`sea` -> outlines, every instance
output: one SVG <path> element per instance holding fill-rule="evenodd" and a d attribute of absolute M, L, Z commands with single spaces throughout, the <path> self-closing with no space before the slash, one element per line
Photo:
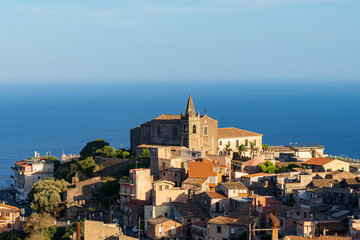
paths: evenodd
<path fill-rule="evenodd" d="M 15 162 L 34 156 L 34 150 L 43 155 L 50 154 L 59 158 L 64 154 L 78 154 L 87 142 L 99 138 L 103 138 L 116 148 L 128 148 L 130 140 L 129 130 L 164 113 L 171 114 L 179 114 L 185 110 L 188 96 L 192 95 L 196 111 L 219 120 L 219 127 L 235 127 L 263 134 L 263 142 L 270 145 L 309 144 L 325 145 L 325 153 L 354 158 L 360 158 L 360 84 L 356 81 L 299 81 L 271 81 L 199 80 L 187 81 L 162 79 L 143 81 L 69 81 L 22 83 L 0 83 L 0 187 L 9 187 L 11 182 L 11 168 Z"/>

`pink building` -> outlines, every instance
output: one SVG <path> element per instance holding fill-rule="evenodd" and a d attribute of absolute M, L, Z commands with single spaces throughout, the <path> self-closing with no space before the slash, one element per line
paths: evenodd
<path fill-rule="evenodd" d="M 266 214 L 268 210 L 275 206 L 279 204 L 281 204 L 282 203 L 275 198 L 276 197 L 270 196 L 262 196 L 256 195 L 255 199 L 253 201 L 253 211 L 255 216 L 259 216 L 262 226 L 264 226 L 266 219 Z"/>
<path fill-rule="evenodd" d="M 153 183 L 153 196 L 152 194 L 153 205 L 157 206 L 172 202 L 182 202 L 186 203 L 188 200 L 188 190 L 187 190 L 183 188 L 174 188 L 175 184 L 173 182 L 164 180 L 158 180 Z"/>
<path fill-rule="evenodd" d="M 19 230 L 20 226 L 20 209 L 16 207 L 4 204 L 0 204 L 0 233 L 7 231 L 15 230 Z"/>
<path fill-rule="evenodd" d="M 121 205 L 131 200 L 150 200 L 151 196 L 152 184 L 152 177 L 150 174 L 150 169 L 140 169 L 130 169 L 128 178 L 123 178 L 119 180 L 120 188 L 119 192 Z"/>

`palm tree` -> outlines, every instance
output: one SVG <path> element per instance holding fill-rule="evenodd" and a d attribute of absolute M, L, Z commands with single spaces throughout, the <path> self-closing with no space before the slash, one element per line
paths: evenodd
<path fill-rule="evenodd" d="M 227 154 L 227 155 L 231 155 L 230 154 L 232 150 L 230 147 L 230 144 L 226 144 L 224 150 Z"/>
<path fill-rule="evenodd" d="M 237 149 L 239 153 L 240 157 L 242 157 L 243 153 L 247 151 L 248 150 L 246 146 L 244 144 L 240 144 L 242 145 L 237 146 Z"/>
<path fill-rule="evenodd" d="M 269 150 L 268 144 L 262 144 L 262 150 L 265 151 Z"/>
<path fill-rule="evenodd" d="M 259 149 L 260 148 L 256 147 L 256 143 L 254 142 L 250 142 L 250 151 L 252 158 L 254 157 L 254 153 L 258 151 Z"/>

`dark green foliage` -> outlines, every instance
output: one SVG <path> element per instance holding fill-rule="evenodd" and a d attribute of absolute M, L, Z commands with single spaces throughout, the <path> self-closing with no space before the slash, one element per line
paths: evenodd
<path fill-rule="evenodd" d="M 105 146 L 109 146 L 109 143 L 108 143 L 103 139 L 100 138 L 93 141 L 87 143 L 85 147 L 81 150 L 80 155 L 80 159 L 85 159 L 89 157 L 94 157 L 97 150 L 105 148 L 103 147 Z"/>
<path fill-rule="evenodd" d="M 239 153 L 239 154 L 241 157 L 243 153 L 247 151 L 247 147 L 243 144 L 242 144 L 238 146 L 237 149 Z"/>
<path fill-rule="evenodd" d="M 114 147 L 110 146 L 106 146 L 108 145 L 105 146 L 101 149 L 96 150 L 95 156 L 98 156 L 110 158 L 114 158 L 116 157 L 116 153 Z"/>
<path fill-rule="evenodd" d="M 150 157 L 150 150 L 148 149 L 143 149 L 142 152 L 142 158 L 144 158 L 149 159 Z"/>
<path fill-rule="evenodd" d="M 20 240 L 24 239 L 27 235 L 24 231 L 14 230 L 10 230 L 12 231 L 4 232 L 0 233 L 0 240 Z"/>
<path fill-rule="evenodd" d="M 109 196 L 113 196 L 117 194 L 119 189 L 119 183 L 116 181 L 107 181 L 101 188 L 101 189 L 105 194 Z"/>
<path fill-rule="evenodd" d="M 128 158 L 130 155 L 131 154 L 127 151 L 122 151 L 121 156 L 123 158 Z"/>
<path fill-rule="evenodd" d="M 266 163 L 260 164 L 259 163 L 259 168 L 260 168 L 262 172 L 267 173 L 278 173 L 278 169 L 272 162 L 268 161 L 264 162 Z"/>
<path fill-rule="evenodd" d="M 94 160 L 93 157 L 87 157 L 86 159 L 78 161 L 77 164 L 78 167 L 80 171 L 81 171 L 88 174 L 89 175 L 93 173 L 97 165 Z"/>
<path fill-rule="evenodd" d="M 280 168 L 279 169 L 276 165 L 269 161 L 267 161 L 264 163 L 259 165 L 260 170 L 265 173 L 281 173 L 289 169 L 291 169 L 295 167 L 300 167 L 297 164 L 290 162 L 287 167 L 283 166 Z"/>
<path fill-rule="evenodd" d="M 262 144 L 262 149 L 265 151 L 269 150 L 268 144 Z"/>
<path fill-rule="evenodd" d="M 31 208 L 38 212 L 52 212 L 54 208 L 58 207 L 61 200 L 60 193 L 66 191 L 70 184 L 64 180 L 59 180 L 52 178 L 46 178 L 39 181 L 33 185 L 31 190 L 28 196 L 28 198 L 31 203 Z"/>

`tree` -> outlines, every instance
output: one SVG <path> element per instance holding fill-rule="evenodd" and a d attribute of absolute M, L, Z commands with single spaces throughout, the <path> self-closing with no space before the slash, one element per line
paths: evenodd
<path fill-rule="evenodd" d="M 98 156 L 106 157 L 110 158 L 114 158 L 116 157 L 116 153 L 114 147 L 106 145 L 107 146 L 105 146 L 101 149 L 96 150 L 96 151 L 95 155 Z"/>
<path fill-rule="evenodd" d="M 122 158 L 128 158 L 126 157 L 130 156 L 130 153 L 127 151 L 123 151 L 121 155 L 122 155 Z"/>
<path fill-rule="evenodd" d="M 52 215 L 48 213 L 43 212 L 41 213 L 32 213 L 26 220 L 23 225 L 23 228 L 25 232 L 29 234 L 37 232 L 39 232 L 54 225 L 55 225 L 55 219 Z"/>
<path fill-rule="evenodd" d="M 265 151 L 269 150 L 268 144 L 262 144 L 262 150 Z"/>
<path fill-rule="evenodd" d="M 92 174 L 94 171 L 97 165 L 93 158 L 94 157 L 87 157 L 86 159 L 78 161 L 77 164 L 77 165 L 81 171 L 88 174 Z"/>
<path fill-rule="evenodd" d="M 262 172 L 267 173 L 278 173 L 278 169 L 277 169 L 276 165 L 269 161 L 265 161 L 265 163 L 261 164 L 259 164 L 259 167 Z"/>
<path fill-rule="evenodd" d="M 31 208 L 38 212 L 52 212 L 54 208 L 58 207 L 58 206 L 61 201 L 60 193 L 65 192 L 70 184 L 64 180 L 57 180 L 53 178 L 46 178 L 37 182 L 33 185 L 31 190 L 28 196 L 29 201 L 31 202 Z"/>
<path fill-rule="evenodd" d="M 230 154 L 232 150 L 230 147 L 230 144 L 226 144 L 224 150 L 227 154 L 227 155 L 231 155 Z"/>
<path fill-rule="evenodd" d="M 85 147 L 81 150 L 80 155 L 81 156 L 80 159 L 85 159 L 88 157 L 93 157 L 95 156 L 96 150 L 104 148 L 104 146 L 109 146 L 109 142 L 108 144 L 104 139 L 100 138 L 87 143 Z"/>
<path fill-rule="evenodd" d="M 243 153 L 247 151 L 247 147 L 243 144 L 242 144 L 238 146 L 237 145 L 237 149 L 239 153 L 240 157 L 241 157 Z"/>
<path fill-rule="evenodd" d="M 25 238 L 26 237 L 26 233 L 24 231 L 14 230 L 10 230 L 12 231 L 7 231 L 0 233 L 0 240 L 21 240 Z"/>
<path fill-rule="evenodd" d="M 148 149 L 142 149 L 142 158 L 150 159 L 148 158 L 150 158 L 150 150 Z"/>
<path fill-rule="evenodd" d="M 256 143 L 254 142 L 250 142 L 250 151 L 252 158 L 254 157 L 254 153 L 258 151 L 259 149 L 260 148 L 256 147 Z"/>

